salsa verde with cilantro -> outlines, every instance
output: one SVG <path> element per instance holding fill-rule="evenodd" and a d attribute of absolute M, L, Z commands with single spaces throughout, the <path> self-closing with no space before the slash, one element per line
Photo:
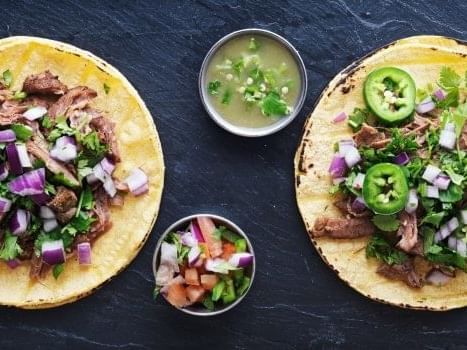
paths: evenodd
<path fill-rule="evenodd" d="M 264 127 L 274 123 L 280 118 L 285 117 L 292 112 L 300 91 L 300 77 L 298 67 L 294 59 L 287 49 L 271 39 L 259 35 L 255 36 L 246 35 L 231 40 L 222 46 L 216 53 L 209 64 L 207 72 L 207 88 L 210 101 L 216 110 L 229 122 L 235 125 L 245 127 Z"/>

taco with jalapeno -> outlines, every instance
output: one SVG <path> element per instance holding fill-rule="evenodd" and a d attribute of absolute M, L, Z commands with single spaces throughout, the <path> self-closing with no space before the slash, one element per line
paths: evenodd
<path fill-rule="evenodd" d="M 149 112 L 135 90 L 118 71 L 93 55 L 68 45 L 38 38 L 16 37 L 0 40 L 0 123 L 0 304 L 29 308 L 52 307 L 73 301 L 88 294 L 120 271 L 131 261 L 147 238 L 157 214 L 163 183 L 163 159 L 158 137 Z"/>
<path fill-rule="evenodd" d="M 311 239 L 324 260 L 351 286 L 366 296 L 376 300 L 404 307 L 443 310 L 467 305 L 467 203 L 466 199 L 467 179 L 467 49 L 465 43 L 442 37 L 423 36 L 400 40 L 371 54 L 338 75 L 327 87 L 305 127 L 304 135 L 295 159 L 297 201 Z"/>

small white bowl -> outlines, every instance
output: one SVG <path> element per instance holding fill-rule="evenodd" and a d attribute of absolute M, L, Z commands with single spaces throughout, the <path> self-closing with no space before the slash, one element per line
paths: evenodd
<path fill-rule="evenodd" d="M 156 274 L 159 262 L 160 250 L 162 243 L 168 234 L 172 232 L 176 232 L 184 229 L 188 226 L 192 219 L 202 216 L 208 217 L 212 219 L 216 225 L 222 225 L 241 236 L 246 240 L 249 254 L 250 252 L 253 256 L 253 262 L 245 271 L 248 277 L 250 277 L 250 284 L 245 293 L 232 303 L 221 307 L 216 307 L 216 310 L 211 311 L 200 305 L 186 307 L 177 309 L 188 314 L 198 316 L 212 316 L 224 313 L 238 305 L 248 293 L 254 281 L 256 265 L 256 260 L 252 245 L 244 231 L 231 221 L 223 217 L 212 214 L 195 214 L 180 219 L 166 229 L 159 239 L 155 249 L 152 265 L 153 267 L 154 278 L 156 278 Z"/>
<path fill-rule="evenodd" d="M 253 28 L 249 28 L 233 32 L 225 36 L 215 43 L 208 52 L 202 64 L 199 76 L 199 91 L 202 102 L 208 114 L 219 126 L 232 133 L 240 136 L 249 137 L 260 137 L 272 134 L 282 129 L 294 120 L 299 113 L 305 101 L 307 89 L 307 78 L 306 69 L 302 59 L 298 52 L 291 43 L 281 36 L 268 30 Z M 232 124 L 223 118 L 212 105 L 209 100 L 209 94 L 207 90 L 207 83 L 206 76 L 208 67 L 211 60 L 219 48 L 227 42 L 233 39 L 245 35 L 253 35 L 264 36 L 277 42 L 287 49 L 293 57 L 298 67 L 300 76 L 300 93 L 296 103 L 293 107 L 293 112 L 289 115 L 280 119 L 275 123 L 265 127 L 257 128 L 243 127 Z"/>

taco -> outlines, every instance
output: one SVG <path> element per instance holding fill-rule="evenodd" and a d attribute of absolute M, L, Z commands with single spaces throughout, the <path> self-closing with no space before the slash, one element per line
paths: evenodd
<path fill-rule="evenodd" d="M 298 206 L 312 242 L 324 261 L 349 285 L 363 295 L 377 301 L 414 309 L 445 310 L 467 306 L 467 260 L 466 256 L 467 206 L 465 193 L 467 182 L 467 91 L 466 87 L 467 47 L 464 42 L 437 36 L 419 36 L 396 41 L 368 55 L 339 73 L 325 89 L 305 125 L 303 137 L 295 157 L 296 192 Z"/>
<path fill-rule="evenodd" d="M 121 73 L 107 63 L 89 53 L 63 43 L 31 37 L 13 37 L 0 40 L 0 124 L 0 304 L 25 308 L 43 308 L 56 306 L 74 301 L 92 292 L 127 266 L 142 247 L 152 228 L 158 212 L 164 180 L 164 163 L 158 135 L 149 112 L 136 91 Z"/>

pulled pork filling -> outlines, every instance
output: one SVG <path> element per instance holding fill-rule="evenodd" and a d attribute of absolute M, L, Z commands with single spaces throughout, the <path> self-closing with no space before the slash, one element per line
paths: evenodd
<path fill-rule="evenodd" d="M 112 176 L 115 165 L 121 160 L 115 133 L 115 124 L 101 112 L 91 108 L 90 104 L 97 95 L 96 91 L 86 86 L 68 87 L 49 71 L 26 77 L 22 91 L 11 92 L 5 84 L 0 86 L 0 256 L 12 269 L 25 260 L 31 263 L 30 276 L 38 279 L 53 267 L 53 274 L 57 278 L 67 257 L 78 251 L 79 262 L 89 264 L 90 244 L 111 227 L 109 207 L 113 204 L 123 206 L 123 193 L 128 191 L 128 185 Z M 85 252 L 81 255 L 80 243 Z M 140 189 L 137 194 L 145 193 Z"/>
<path fill-rule="evenodd" d="M 341 140 L 334 146 L 335 154 L 328 170 L 333 182 L 330 193 L 338 197 L 334 204 L 343 216 L 335 218 L 327 217 L 318 217 L 309 233 L 315 239 L 326 237 L 337 239 L 354 239 L 367 237 L 366 256 L 380 260 L 380 265 L 376 272 L 386 278 L 400 281 L 413 288 L 422 288 L 425 283 L 444 284 L 455 278 L 455 269 L 467 271 L 467 207 L 466 203 L 467 173 L 467 79 L 447 66 L 441 70 L 439 82 L 418 90 L 413 97 L 413 109 L 404 120 L 391 124 L 387 122 L 398 113 L 397 109 L 384 109 L 384 99 L 382 110 L 355 108 L 348 118 L 348 123 L 353 131 L 352 139 Z M 387 77 L 384 84 L 378 85 L 372 90 L 385 95 L 388 89 L 398 90 L 398 86 Z M 390 76 L 392 68 L 380 68 Z M 365 95 L 365 102 L 375 98 Z"/>

